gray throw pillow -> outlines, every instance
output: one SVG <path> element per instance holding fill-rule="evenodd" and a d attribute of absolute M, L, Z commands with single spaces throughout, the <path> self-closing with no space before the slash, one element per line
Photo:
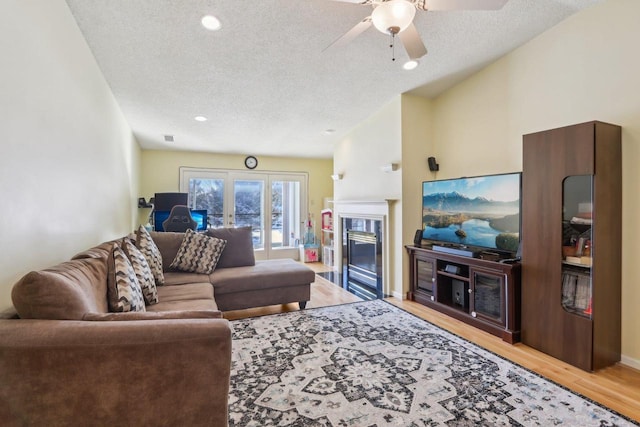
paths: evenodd
<path fill-rule="evenodd" d="M 217 268 L 222 268 L 246 266 L 251 266 L 255 265 L 255 259 L 252 238 L 252 226 L 233 228 L 224 228 L 210 229 L 205 233 L 209 236 L 224 240 L 227 242 L 224 250 L 218 262 Z"/>

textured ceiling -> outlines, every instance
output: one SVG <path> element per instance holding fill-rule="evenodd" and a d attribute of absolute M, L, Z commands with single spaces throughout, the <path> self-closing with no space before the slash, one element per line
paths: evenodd
<path fill-rule="evenodd" d="M 144 149 L 168 149 L 283 156 L 331 158 L 335 144 L 348 132 L 399 94 L 410 91 L 428 97 L 434 96 L 578 11 L 603 0 L 511 0 L 499 11 L 477 11 L 417 12 L 414 22 L 429 52 L 416 70 L 404 71 L 401 66 L 407 58 L 402 46 L 396 46 L 396 62 L 391 61 L 389 38 L 372 27 L 344 47 L 325 49 L 371 12 L 372 7 L 327 0 L 66 0 L 135 135 Z M 206 31 L 199 22 L 204 14 L 213 14 L 220 19 L 223 28 L 216 32 Z M 174 135 L 175 142 L 164 142 L 165 134 Z M 196 115 L 208 117 L 207 122 L 195 122 Z M 327 136 L 326 129 L 335 129 Z"/>

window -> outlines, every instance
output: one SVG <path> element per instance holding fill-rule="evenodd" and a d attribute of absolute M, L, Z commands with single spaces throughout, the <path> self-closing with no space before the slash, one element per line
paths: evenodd
<path fill-rule="evenodd" d="M 180 190 L 189 193 L 189 206 L 194 209 L 207 209 L 210 227 L 252 226 L 254 248 L 258 259 L 279 258 L 287 257 L 296 259 L 298 252 L 298 244 L 301 238 L 303 220 L 307 215 L 307 173 L 271 172 L 253 172 L 216 169 L 198 169 L 185 167 L 180 169 Z"/>

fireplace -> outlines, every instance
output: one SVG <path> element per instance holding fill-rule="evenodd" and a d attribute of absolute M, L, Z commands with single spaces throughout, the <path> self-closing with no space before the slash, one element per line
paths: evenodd
<path fill-rule="evenodd" d="M 334 200 L 334 250 L 338 280 L 336 280 L 342 287 L 366 300 L 381 298 L 388 295 L 395 295 L 390 280 L 392 269 L 390 263 L 390 223 L 392 223 L 392 208 L 395 201 L 390 199 L 374 201 L 346 200 Z"/>
<path fill-rule="evenodd" d="M 382 221 L 373 219 L 345 217 L 342 221 L 343 243 L 343 287 L 366 300 L 383 298 L 382 261 Z"/>

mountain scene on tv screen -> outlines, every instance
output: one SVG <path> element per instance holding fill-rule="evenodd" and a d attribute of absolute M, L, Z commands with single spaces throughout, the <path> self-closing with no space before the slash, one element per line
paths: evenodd
<path fill-rule="evenodd" d="M 456 191 L 424 194 L 423 199 L 423 238 L 428 240 L 441 241 L 471 246 L 478 246 L 513 252 L 517 251 L 519 240 L 519 200 L 504 201 L 494 200 L 481 196 L 471 197 Z"/>

